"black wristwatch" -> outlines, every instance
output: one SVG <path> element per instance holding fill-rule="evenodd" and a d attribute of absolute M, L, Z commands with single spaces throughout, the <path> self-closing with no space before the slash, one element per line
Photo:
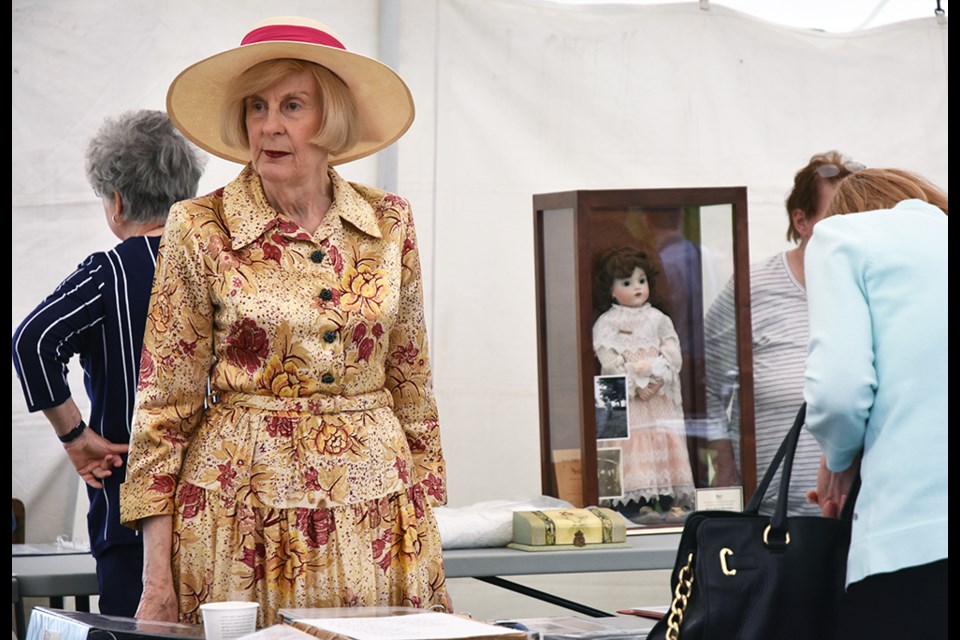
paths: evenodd
<path fill-rule="evenodd" d="M 78 425 L 66 434 L 57 436 L 62 443 L 66 444 L 72 442 L 80 436 L 87 427 L 86 423 L 81 419 Z"/>

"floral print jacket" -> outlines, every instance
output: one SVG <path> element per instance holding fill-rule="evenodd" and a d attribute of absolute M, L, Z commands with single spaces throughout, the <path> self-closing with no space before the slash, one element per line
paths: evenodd
<path fill-rule="evenodd" d="M 143 517 L 174 513 L 174 493 L 180 484 L 222 492 L 255 506 L 316 508 L 347 505 L 418 487 L 433 506 L 446 503 L 445 471 L 429 365 L 418 249 L 409 202 L 393 194 L 346 181 L 330 168 L 335 202 L 312 235 L 268 205 L 258 176 L 247 166 L 235 180 L 213 194 L 178 203 L 171 210 L 160 249 L 146 329 L 126 480 L 122 487 L 121 520 L 134 528 Z"/>

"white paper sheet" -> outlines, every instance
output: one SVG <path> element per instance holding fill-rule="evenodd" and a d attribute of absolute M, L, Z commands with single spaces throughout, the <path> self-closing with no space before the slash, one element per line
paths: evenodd
<path fill-rule="evenodd" d="M 421 614 L 396 616 L 300 619 L 296 621 L 347 636 L 356 640 L 441 640 L 503 635 L 510 630 L 449 614 L 432 612 L 425 612 Z"/>

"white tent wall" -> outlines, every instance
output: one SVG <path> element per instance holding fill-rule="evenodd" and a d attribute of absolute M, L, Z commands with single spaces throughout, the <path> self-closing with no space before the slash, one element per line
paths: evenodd
<path fill-rule="evenodd" d="M 334 25 L 355 52 L 377 56 L 379 4 L 376 0 L 274 0 L 268 6 L 256 0 L 173 0 L 158 3 L 147 0 L 97 0 L 93 2 L 65 2 L 57 0 L 14 0 L 12 10 L 12 333 L 24 316 L 90 253 L 112 247 L 118 242 L 106 227 L 102 205 L 85 179 L 84 152 L 87 141 L 105 117 L 133 108 L 165 109 L 166 88 L 181 70 L 202 58 L 237 45 L 251 25 L 271 15 L 310 15 Z M 27 542 L 53 541 L 60 534 L 86 538 L 86 494 L 42 413 L 27 414 L 18 381 L 12 367 L 12 493 L 25 501 Z M 239 165 L 211 157 L 199 187 L 202 194 L 220 187 L 238 173 Z M 376 184 L 377 160 L 370 158 L 349 164 L 349 179 Z M 78 361 L 73 360 L 70 373 L 72 395 L 85 416 L 89 408 Z"/>
<path fill-rule="evenodd" d="M 84 179 L 83 156 L 86 141 L 104 117 L 131 108 L 164 108 L 166 87 L 179 71 L 201 58 L 236 45 L 249 26 L 268 15 L 312 15 L 337 30 L 352 50 L 379 58 L 381 10 L 388 4 L 396 16 L 397 68 L 410 85 L 417 104 L 417 120 L 397 146 L 397 176 L 381 175 L 373 158 L 340 167 L 347 179 L 374 184 L 391 183 L 414 204 L 425 275 L 425 296 L 452 506 L 540 494 L 532 194 L 575 189 L 748 186 L 751 261 L 787 248 L 783 203 L 794 173 L 815 152 L 838 148 L 870 166 L 898 166 L 916 170 L 942 185 L 947 183 L 947 27 L 931 17 L 841 35 L 777 26 L 716 5 L 704 12 L 697 4 L 576 6 L 533 0 L 325 0 L 166 0 L 102 0 L 80 4 L 49 0 L 13 0 L 12 95 L 12 331 L 27 312 L 88 254 L 113 245 L 100 205 Z M 77 479 L 41 414 L 27 414 L 12 373 L 12 491 L 26 502 L 28 541 L 51 541 L 62 532 L 85 536 Z M 233 177 L 240 167 L 211 157 L 200 191 L 212 191 Z M 70 373 L 76 401 L 87 411 L 78 365 Z"/>
<path fill-rule="evenodd" d="M 436 239 L 433 310 L 435 371 L 444 427 L 452 498 L 457 501 L 536 491 L 540 483 L 532 205 L 531 194 L 582 189 L 747 185 L 751 260 L 785 249 L 787 218 L 783 204 L 795 172 L 816 152 L 837 148 L 870 165 L 910 167 L 945 186 L 947 175 L 947 33 L 933 17 L 844 36 L 778 27 L 717 6 L 702 12 L 698 4 L 559 6 L 549 2 L 454 0 L 437 4 Z M 401 147 L 401 169 L 413 166 L 430 151 L 416 139 Z"/>

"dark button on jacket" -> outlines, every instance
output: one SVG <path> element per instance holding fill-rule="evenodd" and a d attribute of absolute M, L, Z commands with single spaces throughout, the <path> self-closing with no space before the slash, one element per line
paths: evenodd
<path fill-rule="evenodd" d="M 313 251 L 310 255 L 310 259 L 315 263 L 321 263 L 325 255 L 323 251 L 318 249 Z"/>

